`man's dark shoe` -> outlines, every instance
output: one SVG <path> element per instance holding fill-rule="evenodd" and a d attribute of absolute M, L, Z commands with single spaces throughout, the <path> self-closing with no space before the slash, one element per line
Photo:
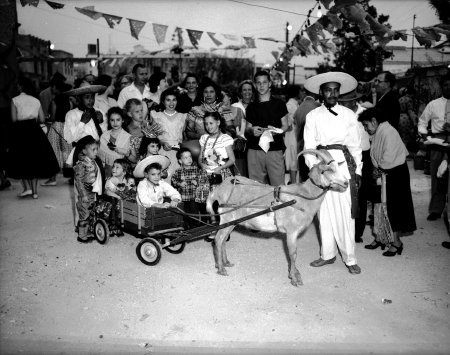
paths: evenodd
<path fill-rule="evenodd" d="M 363 241 L 362 237 L 355 237 L 355 242 L 358 243 L 363 243 Z"/>
<path fill-rule="evenodd" d="M 347 266 L 350 273 L 353 274 L 360 274 L 361 272 L 361 268 L 356 264 L 354 265 Z"/>
<path fill-rule="evenodd" d="M 315 267 L 320 267 L 329 264 L 333 264 L 335 262 L 336 258 L 337 257 L 333 257 L 333 258 L 328 260 L 324 260 L 321 258 L 318 259 L 310 263 L 310 266 Z"/>
<path fill-rule="evenodd" d="M 450 242 L 446 241 L 444 241 L 443 243 L 442 241 L 442 246 L 445 248 L 450 249 Z"/>
<path fill-rule="evenodd" d="M 440 214 L 438 213 L 433 212 L 429 214 L 427 218 L 428 221 L 432 221 L 436 220 L 440 218 Z"/>

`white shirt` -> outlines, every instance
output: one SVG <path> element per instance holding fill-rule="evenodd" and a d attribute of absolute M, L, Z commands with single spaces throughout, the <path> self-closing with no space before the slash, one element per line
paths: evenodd
<path fill-rule="evenodd" d="M 227 134 L 222 133 L 217 137 L 209 137 L 209 134 L 202 135 L 199 141 L 200 146 L 203 153 L 203 158 L 207 158 L 206 159 L 207 168 L 206 169 L 207 173 L 212 173 L 218 167 L 225 164 L 228 158 L 228 154 L 226 150 L 226 146 L 232 146 L 234 142 L 233 138 Z"/>
<path fill-rule="evenodd" d="M 142 101 L 144 98 L 149 99 L 151 94 L 150 90 L 148 85 L 145 85 L 143 93 L 135 86 L 133 81 L 133 83 L 132 84 L 122 89 L 119 95 L 117 103 L 120 108 L 124 108 L 125 104 L 129 99 L 134 98 L 138 99 Z M 143 102 L 143 107 L 144 117 L 147 117 L 148 110 L 147 105 Z"/>
<path fill-rule="evenodd" d="M 144 179 L 138 184 L 137 189 L 137 201 L 140 205 L 148 208 L 152 206 L 153 204 L 158 203 L 162 204 L 164 201 L 164 197 L 169 197 L 172 201 L 176 200 L 181 201 L 181 196 L 179 192 L 173 188 L 170 184 L 166 182 L 161 180 L 158 185 L 154 185 L 146 179 Z"/>
<path fill-rule="evenodd" d="M 114 99 L 110 97 L 106 97 L 106 98 L 97 94 L 95 96 L 94 110 L 95 109 L 102 112 L 105 122 L 107 119 L 107 113 L 110 108 L 118 106 L 117 101 Z"/>
<path fill-rule="evenodd" d="M 86 124 L 80 121 L 83 113 L 84 112 L 76 108 L 67 112 L 65 117 L 64 134 L 64 139 L 70 144 L 71 144 L 88 135 L 91 135 L 94 139 L 99 140 L 99 136 L 95 125 L 92 119 Z M 99 125 L 103 132 L 106 131 L 107 125 L 105 121 Z"/>
<path fill-rule="evenodd" d="M 356 165 L 356 174 L 361 175 L 362 165 L 362 157 L 361 140 L 357 124 L 356 114 L 351 110 L 340 105 L 336 105 L 331 109 L 339 115 L 335 116 L 323 105 L 307 113 L 304 134 L 304 149 L 317 149 L 318 145 L 326 145 L 339 144 L 347 146 L 355 161 Z M 344 163 L 340 167 L 343 174 L 350 180 L 350 176 L 343 152 L 340 150 L 328 150 L 337 163 Z M 305 158 L 306 163 L 310 168 L 319 162 L 318 157 L 306 153 Z"/>
<path fill-rule="evenodd" d="M 17 120 L 22 121 L 31 119 L 38 120 L 39 110 L 41 106 L 40 101 L 32 96 L 26 94 L 23 92 L 12 99 L 14 105 L 17 111 Z"/>
<path fill-rule="evenodd" d="M 431 127 L 432 133 L 439 133 L 443 132 L 443 126 L 445 122 L 445 113 L 446 105 L 448 100 L 443 97 L 433 100 L 428 103 L 419 119 L 418 126 L 418 132 L 422 134 L 427 134 L 427 129 L 429 121 L 431 120 Z"/>

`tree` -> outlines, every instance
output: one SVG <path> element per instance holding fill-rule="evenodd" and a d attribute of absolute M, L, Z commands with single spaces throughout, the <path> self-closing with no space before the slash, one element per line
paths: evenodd
<path fill-rule="evenodd" d="M 448 0 L 429 0 L 429 2 L 431 6 L 435 11 L 440 21 L 444 24 L 450 24 L 450 1 Z"/>
<path fill-rule="evenodd" d="M 337 69 L 344 71 L 355 77 L 358 81 L 368 81 L 372 79 L 376 73 L 382 71 L 382 64 L 383 60 L 391 57 L 393 53 L 385 49 L 383 43 L 379 43 L 373 34 L 363 34 L 358 24 L 351 23 L 342 16 L 340 16 L 343 23 L 342 28 L 336 31 L 334 37 L 334 42 L 336 45 L 335 59 L 334 63 Z M 370 0 L 362 0 L 358 2 L 366 12 L 381 24 L 390 28 L 388 22 L 389 16 L 383 15 L 378 15 L 376 8 L 369 5 Z"/>

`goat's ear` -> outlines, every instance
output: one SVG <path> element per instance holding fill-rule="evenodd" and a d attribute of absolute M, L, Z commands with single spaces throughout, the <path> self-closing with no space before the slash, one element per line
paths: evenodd
<path fill-rule="evenodd" d="M 340 162 L 338 162 L 338 166 L 340 166 L 346 162 L 344 161 Z"/>
<path fill-rule="evenodd" d="M 320 172 L 323 173 L 323 172 L 332 170 L 332 168 L 327 164 L 320 164 L 319 167 Z"/>

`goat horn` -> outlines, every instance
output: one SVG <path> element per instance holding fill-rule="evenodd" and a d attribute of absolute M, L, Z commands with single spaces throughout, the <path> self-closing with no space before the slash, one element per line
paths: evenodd
<path fill-rule="evenodd" d="M 327 164 L 333 159 L 330 154 L 326 151 L 319 150 L 315 149 L 306 149 L 297 154 L 297 160 L 300 155 L 308 154 L 312 154 L 317 156 L 322 159 L 322 161 L 326 163 Z"/>

